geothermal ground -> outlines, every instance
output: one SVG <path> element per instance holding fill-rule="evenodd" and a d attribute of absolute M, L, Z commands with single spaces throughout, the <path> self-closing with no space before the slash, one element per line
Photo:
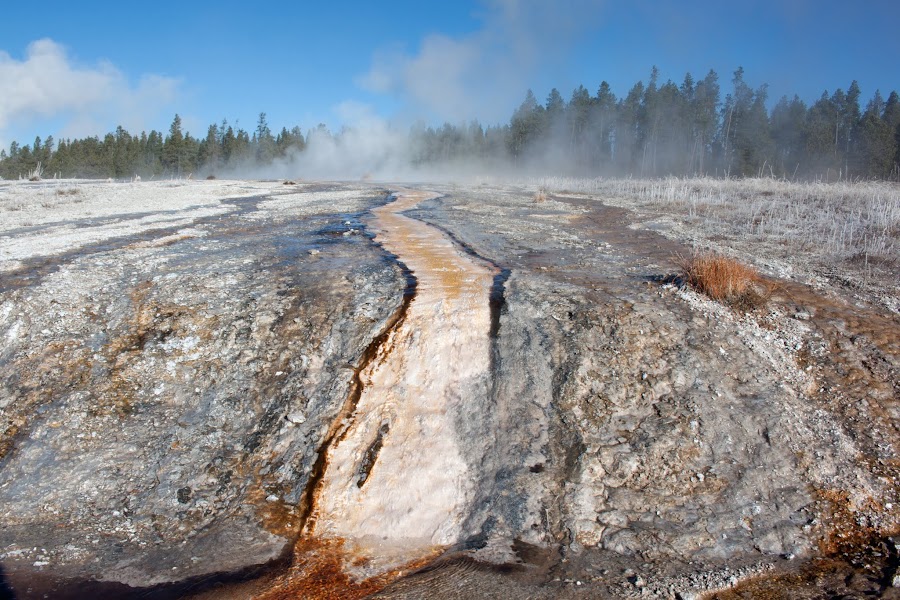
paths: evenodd
<path fill-rule="evenodd" d="M 821 250 L 783 252 L 751 236 L 710 231 L 691 214 L 598 193 L 561 192 L 543 197 L 530 187 L 202 181 L 116 183 L 0 181 L 0 592 L 16 598 L 722 598 L 900 597 L 897 545 L 900 541 L 900 324 L 895 230 L 886 231 L 882 256 L 839 262 L 823 277 Z M 680 285 L 672 259 L 696 246 L 714 248 L 760 268 L 773 292 L 766 306 L 743 314 Z"/>

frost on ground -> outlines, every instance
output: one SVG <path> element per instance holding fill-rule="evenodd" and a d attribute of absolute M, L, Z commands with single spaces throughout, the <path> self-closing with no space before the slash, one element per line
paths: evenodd
<path fill-rule="evenodd" d="M 693 597 L 792 586 L 794 597 L 885 592 L 897 564 L 900 319 L 896 312 L 896 196 L 880 187 L 796 188 L 787 183 L 679 181 L 653 182 L 547 182 L 540 202 L 529 185 L 439 186 L 403 215 L 417 222 L 407 245 L 379 240 L 374 210 L 388 201 L 386 189 L 370 185 L 231 181 L 0 183 L 0 560 L 6 580 L 26 597 L 79 589 L 110 597 L 140 593 L 177 595 L 228 581 L 235 598 L 287 589 L 352 598 L 379 591 L 379 597 Z M 777 285 L 766 307 L 740 314 L 678 285 L 670 258 L 706 246 L 755 264 Z M 379 539 L 413 538 L 401 517 L 366 502 L 377 493 L 412 511 L 426 507 L 440 557 L 425 569 L 403 577 L 378 552 L 378 527 L 395 527 Z M 424 241 L 489 267 L 494 281 L 454 281 L 455 265 L 430 257 Z M 366 534 L 356 560 L 339 553 L 310 567 L 308 548 L 351 547 L 356 529 Z M 422 272 L 405 328 L 399 319 L 409 284 L 401 262 Z M 461 326 L 443 315 L 459 313 L 455 298 L 467 286 L 467 304 L 480 309 Z M 831 224 L 808 223 L 813 200 Z M 353 411 L 344 412 L 357 380 L 364 388 Z M 819 232 L 819 247 L 798 241 L 800 231 Z M 321 527 L 306 527 L 312 497 Z M 245 567 L 269 566 L 248 584 Z M 421 539 L 395 553 L 407 561 Z M 325 444 L 335 431 L 347 432 L 339 444 Z"/>
<path fill-rule="evenodd" d="M 552 178 L 540 179 L 533 184 L 568 196 L 573 193 L 602 198 L 605 203 L 635 210 L 648 222 L 643 225 L 696 246 L 726 249 L 739 256 L 746 255 L 767 271 L 779 277 L 797 278 L 821 287 L 831 284 L 857 290 L 864 298 L 881 302 L 893 312 L 900 312 L 900 285 L 896 276 L 900 267 L 900 185 L 886 182 L 795 183 L 767 178 L 738 180 L 675 177 L 658 180 L 635 180 Z"/>

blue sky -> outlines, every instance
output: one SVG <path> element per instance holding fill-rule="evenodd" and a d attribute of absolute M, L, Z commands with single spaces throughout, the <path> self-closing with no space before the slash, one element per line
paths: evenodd
<path fill-rule="evenodd" d="M 750 86 L 769 83 L 771 99 L 796 92 L 807 102 L 858 79 L 865 101 L 879 88 L 884 94 L 900 87 L 899 1 L 881 0 L 847 2 L 800 0 L 695 1 L 525 0 L 458 0 L 454 2 L 343 2 L 321 3 L 172 2 L 165 0 L 151 3 L 75 2 L 7 3 L 0 26 L 0 141 L 5 147 L 13 139 L 29 143 L 35 135 L 76 136 L 105 133 L 120 123 L 130 130 L 167 129 L 175 112 L 181 113 L 187 129 L 197 136 L 224 117 L 251 131 L 259 112 L 264 110 L 273 129 L 298 124 L 306 130 L 323 121 L 332 128 L 381 118 L 404 126 L 419 118 L 433 124 L 479 117 L 486 125 L 506 121 L 529 87 L 543 100 L 554 85 L 567 97 L 581 83 L 593 93 L 605 78 L 619 97 L 657 65 L 663 78 L 680 82 L 688 70 L 699 80 L 712 68 L 718 72 L 724 95 L 739 64 Z"/>

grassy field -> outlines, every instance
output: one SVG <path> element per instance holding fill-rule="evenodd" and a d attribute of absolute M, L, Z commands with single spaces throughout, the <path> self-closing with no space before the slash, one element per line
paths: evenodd
<path fill-rule="evenodd" d="M 659 180 L 547 178 L 537 181 L 538 185 L 557 192 L 567 191 L 627 198 L 662 209 L 674 210 L 705 219 L 709 228 L 774 240 L 802 250 L 812 250 L 840 259 L 867 256 L 871 259 L 897 262 L 900 257 L 900 185 L 881 182 L 837 183 L 796 183 L 767 178 L 749 179 L 673 178 Z"/>
<path fill-rule="evenodd" d="M 896 311 L 900 268 L 900 184 L 884 182 L 841 182 L 837 183 L 793 182 L 768 178 L 740 179 L 688 178 L 643 179 L 581 179 L 552 177 L 532 180 L 529 184 L 552 193 L 587 195 L 607 203 L 634 209 L 644 218 L 670 220 L 678 224 L 674 236 L 691 241 L 699 249 L 711 249 L 737 255 L 780 275 L 785 275 L 784 265 L 792 276 L 822 277 L 876 297 Z"/>

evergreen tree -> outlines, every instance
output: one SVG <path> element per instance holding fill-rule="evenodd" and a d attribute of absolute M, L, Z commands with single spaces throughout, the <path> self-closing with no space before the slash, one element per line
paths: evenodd
<path fill-rule="evenodd" d="M 217 171 L 221 166 L 221 147 L 219 141 L 219 130 L 217 124 L 213 124 L 209 126 L 206 136 L 199 146 L 198 163 L 200 167 L 213 172 Z"/>
<path fill-rule="evenodd" d="M 688 172 L 695 174 L 705 174 L 712 152 L 712 143 L 716 134 L 717 124 L 717 113 L 720 96 L 720 90 L 718 82 L 718 75 L 711 69 L 706 77 L 696 85 L 692 98 L 689 102 L 689 111 L 691 126 L 691 136 L 692 140 Z"/>
<path fill-rule="evenodd" d="M 565 108 L 565 102 L 558 89 L 554 88 L 553 87 L 547 98 L 545 107 L 547 116 L 551 121 L 560 118 Z"/>
<path fill-rule="evenodd" d="M 874 178 L 888 178 L 894 166 L 893 162 L 896 140 L 888 122 L 884 119 L 885 103 L 879 91 L 876 91 L 875 95 L 869 103 L 861 120 L 859 142 L 859 162 L 861 169 L 861 175 Z"/>
<path fill-rule="evenodd" d="M 614 134 L 614 124 L 616 116 L 616 99 L 607 81 L 602 81 L 598 89 L 597 95 L 593 101 L 592 122 L 596 152 L 596 162 L 593 166 L 610 165 L 612 158 L 612 146 Z"/>
<path fill-rule="evenodd" d="M 36 164 L 39 161 L 43 161 L 44 158 L 42 150 L 43 150 L 43 144 L 42 140 L 40 136 L 36 136 L 34 142 L 32 146 L 32 157 Z"/>
<path fill-rule="evenodd" d="M 471 159 L 481 159 L 486 158 L 484 150 L 484 146 L 485 138 L 484 131 L 480 123 L 475 120 L 470 121 L 466 131 L 464 147 L 462 149 L 462 156 Z"/>
<path fill-rule="evenodd" d="M 53 170 L 54 174 L 58 173 L 60 177 L 70 177 L 70 160 L 68 154 L 68 144 L 65 139 L 61 139 L 58 144 L 53 154 Z"/>
<path fill-rule="evenodd" d="M 892 91 L 887 100 L 885 106 L 883 113 L 883 119 L 893 136 L 893 151 L 889 151 L 892 158 L 891 179 L 900 180 L 900 96 L 896 91 Z"/>
<path fill-rule="evenodd" d="M 182 148 L 181 163 L 181 168 L 182 172 L 191 175 L 199 169 L 199 162 L 200 140 L 192 136 L 189 132 L 185 134 L 184 141 Z"/>
<path fill-rule="evenodd" d="M 260 112 L 255 135 L 256 158 L 257 163 L 262 165 L 269 164 L 275 155 L 275 140 L 271 132 L 267 122 L 265 112 Z"/>
<path fill-rule="evenodd" d="M 121 125 L 116 128 L 115 135 L 107 142 L 112 145 L 111 154 L 112 158 L 108 176 L 119 178 L 128 178 L 136 175 L 139 156 L 139 149 L 133 143 L 132 137 Z"/>
<path fill-rule="evenodd" d="M 291 137 L 292 141 L 290 146 L 298 151 L 302 152 L 306 146 L 306 141 L 304 138 L 301 128 L 298 126 L 294 126 L 291 130 Z"/>
<path fill-rule="evenodd" d="M 162 133 L 152 129 L 146 139 L 146 143 L 143 147 L 143 158 L 142 162 L 143 176 L 158 176 L 162 174 L 165 168 L 163 163 L 164 143 Z"/>
<path fill-rule="evenodd" d="M 741 108 L 740 117 L 735 124 L 733 150 L 735 174 L 739 176 L 760 176 L 766 173 L 772 173 L 773 147 L 765 104 L 767 97 L 767 87 L 764 83 L 752 95 L 752 101 L 748 107 Z"/>
<path fill-rule="evenodd" d="M 641 136 L 639 116 L 641 109 L 641 100 L 644 96 L 644 84 L 639 81 L 634 85 L 626 96 L 617 106 L 617 119 L 615 129 L 614 160 L 617 173 L 632 174 L 635 170 L 635 159 L 640 148 L 639 143 Z"/>
<path fill-rule="evenodd" d="M 568 106 L 567 115 L 570 151 L 574 160 L 576 167 L 583 168 L 590 162 L 590 148 L 588 144 L 587 133 L 592 111 L 592 99 L 587 89 L 581 84 L 573 93 Z"/>
<path fill-rule="evenodd" d="M 222 157 L 224 164 L 230 167 L 234 166 L 239 154 L 237 146 L 237 140 L 233 128 L 229 125 L 224 133 L 222 141 Z"/>
<path fill-rule="evenodd" d="M 849 87 L 842 104 L 840 108 L 840 131 L 841 131 L 839 143 L 841 152 L 843 156 L 844 171 L 845 175 L 849 175 L 851 170 L 851 163 L 852 147 L 855 142 L 856 131 L 861 119 L 861 114 L 859 102 L 860 96 L 860 89 L 856 80 L 854 80 Z"/>
<path fill-rule="evenodd" d="M 232 165 L 237 166 L 246 165 L 253 157 L 253 149 L 249 135 L 245 130 L 238 128 L 234 135 L 231 157 Z"/>
<path fill-rule="evenodd" d="M 529 88 L 523 102 L 515 112 L 510 123 L 509 152 L 514 160 L 518 160 L 523 154 L 531 141 L 539 136 L 541 132 L 541 125 L 544 109 L 539 106 L 533 93 Z"/>
<path fill-rule="evenodd" d="M 799 170 L 804 159 L 804 150 L 807 108 L 796 94 L 790 102 L 785 95 L 773 109 L 770 121 L 774 146 L 775 168 L 778 175 L 784 177 L 794 177 Z"/>
<path fill-rule="evenodd" d="M 637 122 L 638 142 L 641 154 L 640 171 L 641 175 L 655 175 L 657 167 L 658 144 L 660 125 L 663 114 L 657 84 L 659 69 L 653 65 L 649 80 L 642 97 Z"/>
<path fill-rule="evenodd" d="M 180 116 L 176 114 L 170 127 L 169 134 L 166 138 L 163 146 L 162 157 L 161 161 L 165 169 L 176 176 L 181 176 L 183 173 L 184 162 L 183 158 L 184 154 L 184 136 L 181 128 L 182 122 Z"/>
<path fill-rule="evenodd" d="M 32 172 L 37 165 L 37 160 L 34 155 L 30 146 L 27 144 L 22 147 L 19 155 L 20 159 L 20 166 L 23 172 L 22 175 L 26 175 Z"/>
<path fill-rule="evenodd" d="M 805 149 L 810 172 L 825 172 L 832 171 L 836 173 L 841 164 L 837 158 L 836 132 L 839 125 L 839 119 L 838 112 L 833 101 L 834 96 L 829 97 L 827 91 L 810 108 L 806 119 L 805 138 L 806 142 Z"/>
<path fill-rule="evenodd" d="M 692 91 L 692 79 L 688 78 L 691 89 L 687 92 L 683 83 L 681 88 L 669 80 L 658 89 L 656 102 L 657 120 L 651 172 L 655 175 L 678 174 L 684 173 L 688 168 L 689 150 L 690 148 L 688 98 Z"/>
<path fill-rule="evenodd" d="M 745 174 L 743 161 L 747 156 L 739 155 L 736 146 L 739 142 L 742 150 L 746 150 L 746 140 L 737 141 L 739 136 L 748 131 L 744 121 L 749 113 L 753 104 L 753 92 L 743 79 L 744 71 L 740 66 L 735 72 L 732 80 L 733 86 L 733 93 L 727 96 L 722 111 L 722 131 L 721 140 L 723 168 L 727 176 Z"/>

